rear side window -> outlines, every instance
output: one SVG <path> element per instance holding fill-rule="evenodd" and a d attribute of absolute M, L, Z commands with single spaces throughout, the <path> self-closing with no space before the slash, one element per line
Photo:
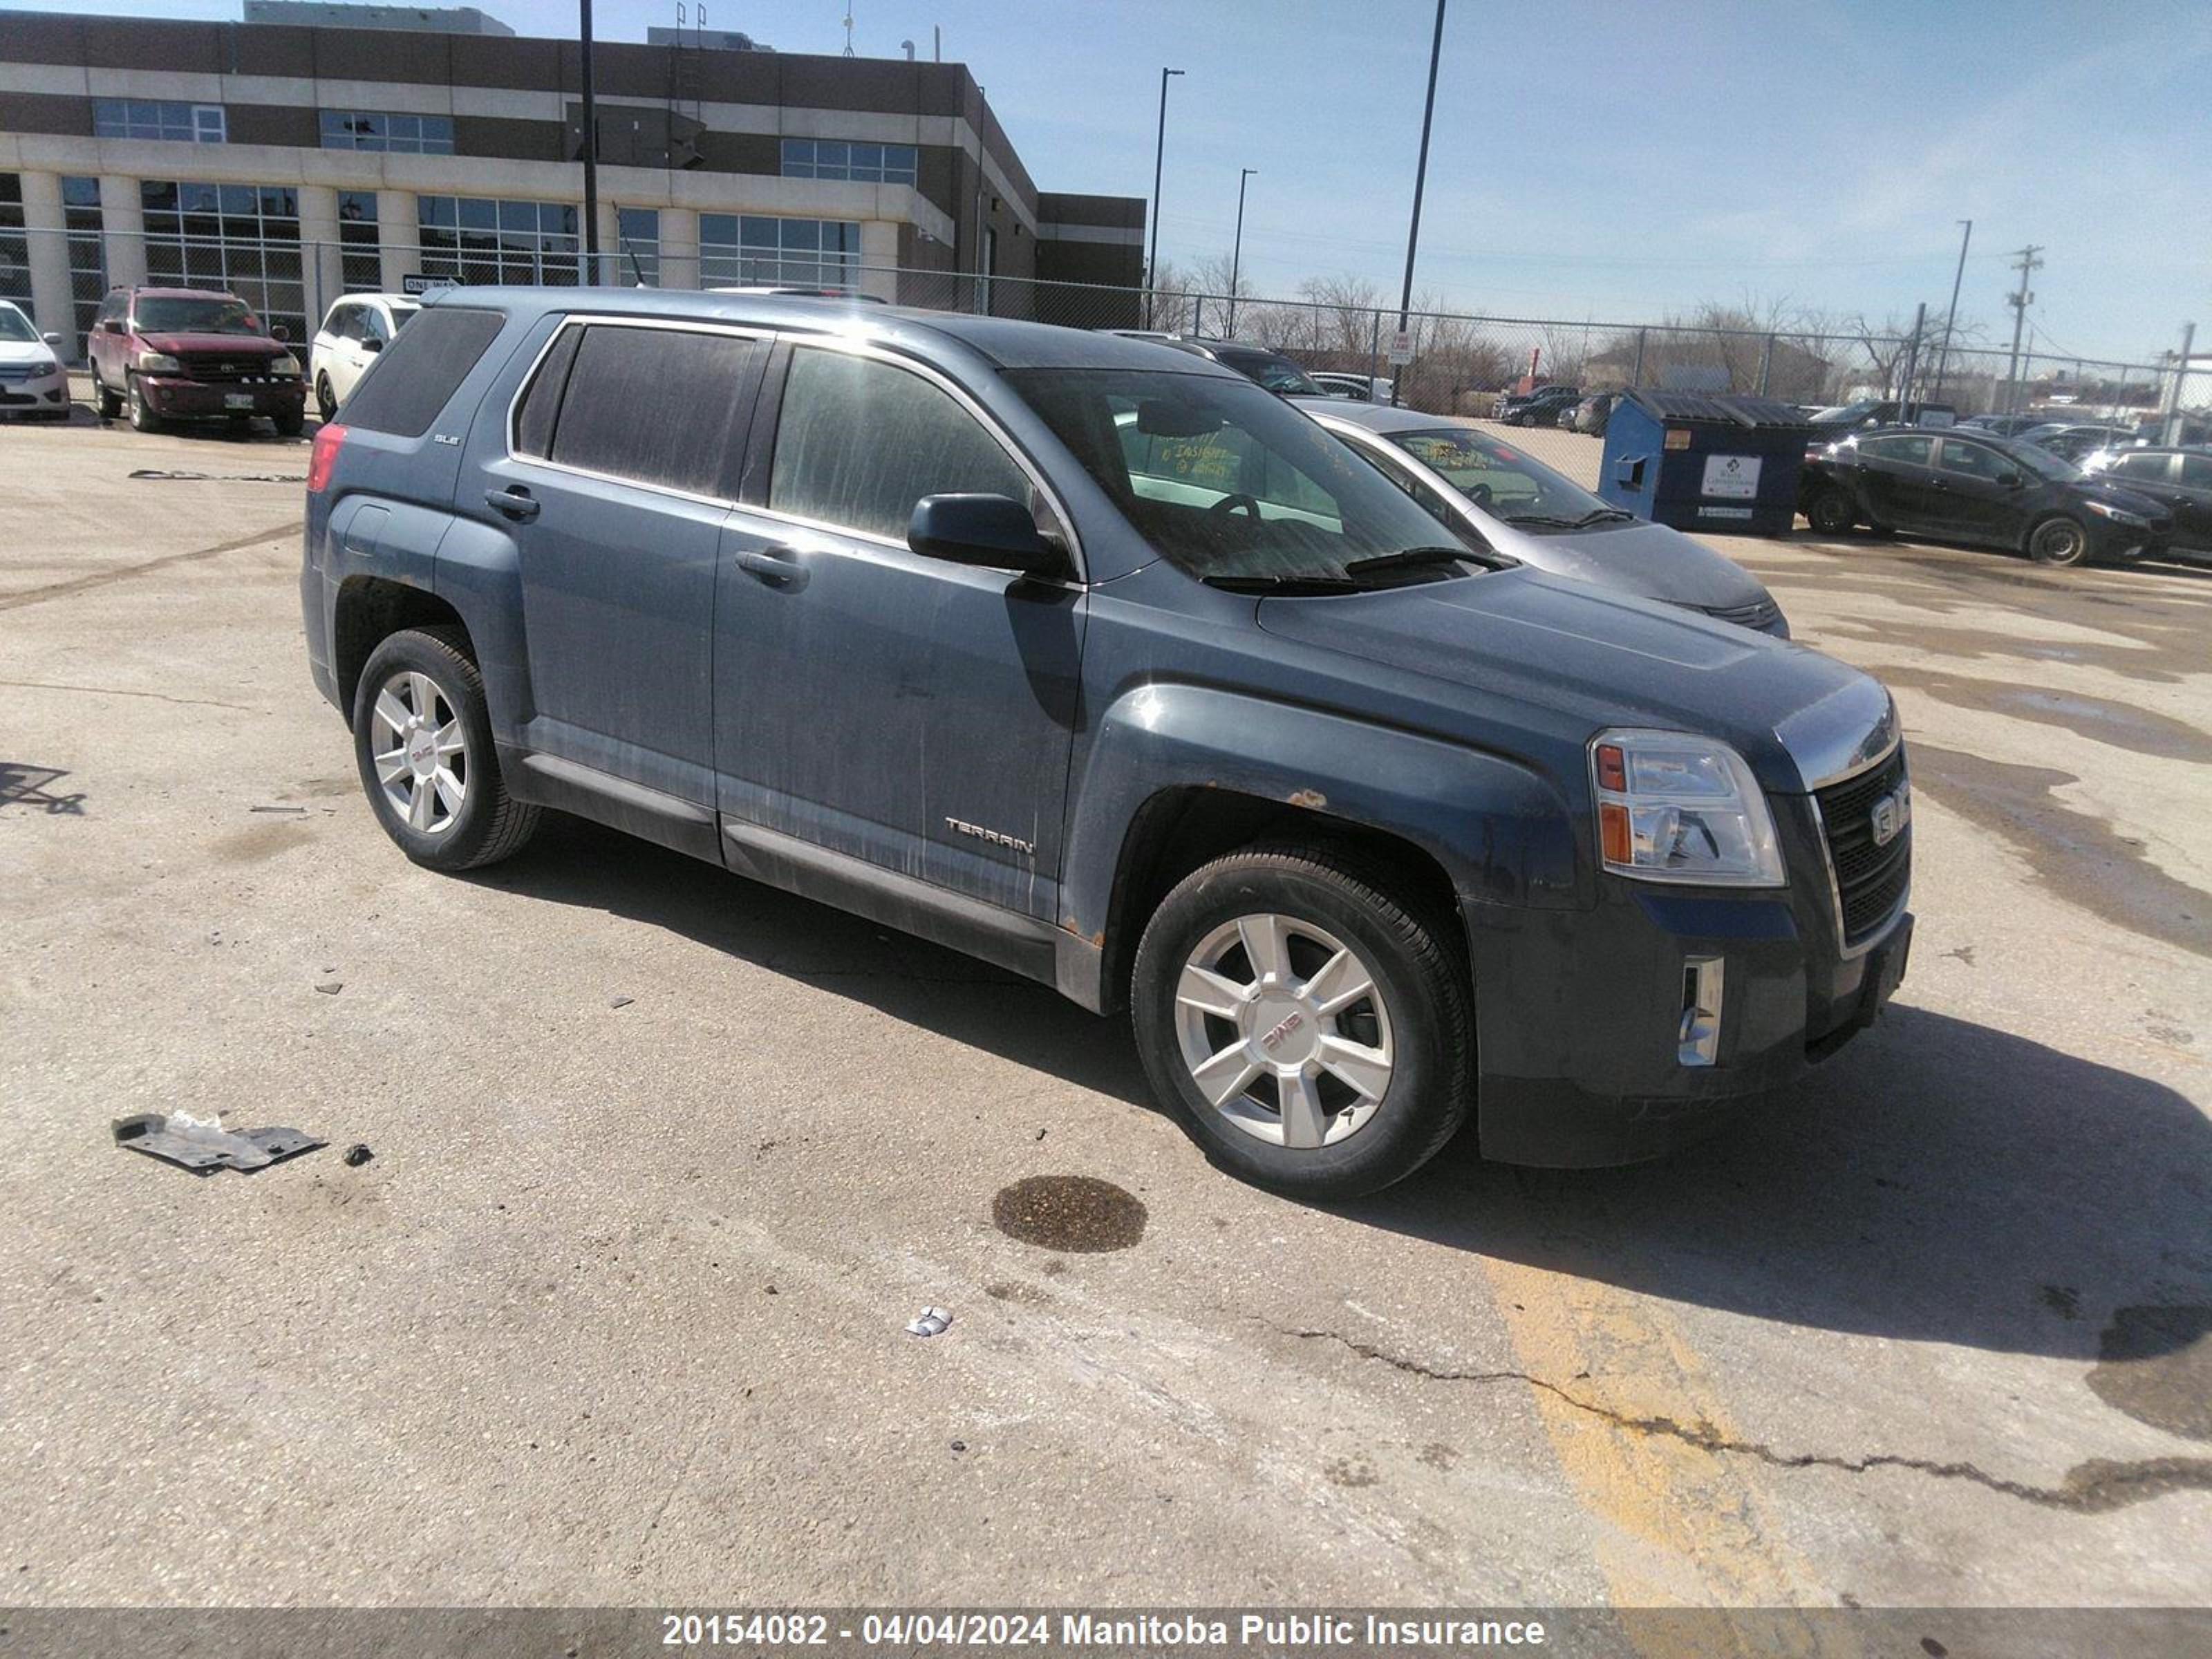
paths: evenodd
<path fill-rule="evenodd" d="M 2114 463 L 2108 471 L 2124 477 L 2163 482 L 2168 470 L 2169 458 L 2165 455 L 2125 455 Z"/>
<path fill-rule="evenodd" d="M 2185 455 L 2179 459 L 2179 483 L 2185 488 L 2212 490 L 2212 457 Z"/>
<path fill-rule="evenodd" d="M 556 465 L 719 499 L 735 499 L 743 430 L 750 399 L 750 371 L 763 348 L 754 339 L 714 332 L 649 327 L 590 325 L 581 328 L 544 455 Z M 541 435 L 540 385 L 550 377 L 542 372 L 518 422 L 517 442 L 526 448 Z M 557 349 L 546 368 L 556 368 Z"/>
<path fill-rule="evenodd" d="M 1895 463 L 1924 466 L 1929 465 L 1935 441 L 1931 435 L 1897 435 L 1860 440 L 1858 447 L 1863 458 Z"/>
<path fill-rule="evenodd" d="M 375 371 L 365 377 L 345 406 L 345 426 L 410 438 L 426 434 L 467 374 L 475 368 L 504 325 L 505 314 L 491 310 L 441 307 L 429 309 L 379 357 Z"/>
<path fill-rule="evenodd" d="M 801 346 L 794 349 L 782 398 L 768 501 L 772 509 L 904 543 L 915 503 L 925 495 L 944 493 L 996 493 L 1037 508 L 1028 477 L 991 434 L 953 397 L 919 375 L 877 359 Z"/>

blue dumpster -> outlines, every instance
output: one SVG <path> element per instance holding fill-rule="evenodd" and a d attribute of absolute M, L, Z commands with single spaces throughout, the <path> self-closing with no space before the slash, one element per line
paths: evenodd
<path fill-rule="evenodd" d="M 1645 519 L 1681 530 L 1772 536 L 1789 533 L 1796 514 L 1799 476 L 1809 430 L 1806 419 L 1790 405 L 1762 397 L 1639 389 L 1623 393 L 1607 421 L 1599 493 L 1608 502 Z"/>

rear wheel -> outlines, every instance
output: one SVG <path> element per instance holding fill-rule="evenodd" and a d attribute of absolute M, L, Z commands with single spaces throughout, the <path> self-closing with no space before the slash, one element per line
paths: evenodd
<path fill-rule="evenodd" d="M 147 402 L 140 382 L 135 375 L 128 380 L 127 398 L 130 423 L 134 429 L 142 432 L 153 432 L 160 429 L 162 423 L 161 418 Z"/>
<path fill-rule="evenodd" d="M 540 809 L 514 799 L 507 792 L 495 754 L 482 678 L 459 629 L 437 628 L 399 631 L 383 641 L 370 655 L 356 690 L 353 721 L 357 766 L 364 791 L 386 831 L 411 860 L 434 869 L 455 871 L 490 864 L 517 852 L 536 830 Z"/>
<path fill-rule="evenodd" d="M 1246 1181 L 1299 1197 L 1337 1200 L 1374 1191 L 1410 1175 L 1439 1150 L 1464 1121 L 1473 1095 L 1473 1021 L 1469 989 L 1441 927 L 1394 896 L 1383 878 L 1357 859 L 1327 849 L 1289 846 L 1248 849 L 1212 861 L 1181 882 L 1149 921 L 1139 948 L 1133 985 L 1133 1023 L 1148 1079 L 1212 1161 Z"/>
<path fill-rule="evenodd" d="M 1847 534 L 1855 525 L 1856 516 L 1850 499 L 1840 490 L 1832 487 L 1824 487 L 1817 491 L 1807 504 L 1806 515 L 1811 528 L 1820 535 L 1833 537 Z"/>
<path fill-rule="evenodd" d="M 2042 520 L 2031 530 L 2026 549 L 2034 562 L 2056 567 L 2072 567 L 2086 562 L 2090 544 L 2085 527 L 2068 517 L 2054 516 Z"/>
<path fill-rule="evenodd" d="M 326 373 L 317 375 L 315 392 L 319 417 L 325 423 L 330 422 L 335 416 L 337 405 Z"/>

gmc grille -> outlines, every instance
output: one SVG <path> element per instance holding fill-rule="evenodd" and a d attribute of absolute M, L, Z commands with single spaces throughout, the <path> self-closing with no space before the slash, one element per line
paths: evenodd
<path fill-rule="evenodd" d="M 1834 878 L 1837 906 L 1845 948 L 1855 949 L 1879 932 L 1903 903 L 1910 883 L 1910 823 L 1885 845 L 1875 844 L 1871 816 L 1876 803 L 1899 787 L 1907 776 L 1904 748 L 1900 744 L 1886 761 L 1871 769 L 1815 793 Z"/>

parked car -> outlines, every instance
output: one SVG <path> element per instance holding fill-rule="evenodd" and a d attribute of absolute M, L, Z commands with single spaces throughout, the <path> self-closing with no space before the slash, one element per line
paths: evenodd
<path fill-rule="evenodd" d="M 1638 519 L 1471 422 L 1405 410 L 1297 400 L 1299 406 L 1355 450 L 1453 532 L 1540 570 L 1674 605 L 1787 639 L 1790 630 L 1779 606 L 1758 580 L 1731 560 L 1670 527 Z"/>
<path fill-rule="evenodd" d="M 2169 434 L 2166 416 L 2154 416 L 2139 422 L 2135 428 L 2136 442 L 2160 447 L 2199 448 L 2212 447 L 2212 416 L 2197 412 L 2182 412 L 2178 419 L 2176 430 Z"/>
<path fill-rule="evenodd" d="M 1316 370 L 1310 372 L 1310 378 L 1328 396 L 1387 404 L 1392 397 L 1393 381 L 1389 377 L 1372 376 L 1358 373 Z"/>
<path fill-rule="evenodd" d="M 420 309 L 422 301 L 415 296 L 387 294 L 351 295 L 333 304 L 310 345 L 310 377 L 320 419 L 330 421 L 357 381 L 402 328 Z"/>
<path fill-rule="evenodd" d="M 2018 434 L 2021 441 L 2038 447 L 2052 454 L 2078 464 L 2084 457 L 2099 449 L 2130 447 L 2140 441 L 2133 429 L 2098 423 L 2049 422 L 2031 428 Z"/>
<path fill-rule="evenodd" d="M 507 857 L 556 806 L 982 957 L 1103 1012 L 1127 1003 L 1150 1083 L 1212 1159 L 1245 1178 L 1309 1197 L 1369 1192 L 1417 1169 L 1470 1119 L 1492 1157 L 1567 1164 L 1645 1158 L 1711 1128 L 1735 1103 L 1796 1078 L 1875 1016 L 1905 971 L 1911 792 L 1895 706 L 1879 683 L 1818 653 L 1504 561 L 1460 541 L 1298 409 L 1208 362 L 1097 334 L 958 313 L 831 313 L 804 302 L 662 290 L 472 289 L 428 303 L 313 447 L 301 592 L 313 678 L 351 722 L 356 763 L 374 816 L 408 858 L 455 871 Z"/>
<path fill-rule="evenodd" d="M 1578 387 L 1554 385 L 1535 388 L 1527 394 L 1507 394 L 1496 406 L 1492 418 L 1504 423 L 1523 427 L 1553 426 L 1558 424 L 1562 413 L 1571 410 L 1583 395 Z"/>
<path fill-rule="evenodd" d="M 2081 463 L 2085 475 L 2112 483 L 2158 502 L 2171 513 L 2174 524 L 2167 550 L 2212 555 L 2212 449 L 2191 447 L 2136 447 L 2094 452 Z"/>
<path fill-rule="evenodd" d="M 1996 435 L 2010 437 L 2018 436 L 2030 428 L 2048 422 L 2048 415 L 2039 412 L 2008 415 L 1989 414 L 1969 416 L 1959 422 L 1961 426 L 1984 429 Z"/>
<path fill-rule="evenodd" d="M 1261 346 L 1212 338 L 1136 330 L 1109 330 L 1103 332 L 1170 347 L 1221 365 L 1282 396 L 1326 397 L 1327 393 L 1296 361 Z"/>
<path fill-rule="evenodd" d="M 1812 430 L 1808 435 L 1808 459 L 1852 434 L 1893 425 L 1939 428 L 1955 424 L 1956 415 L 1954 408 L 1944 404 L 1865 398 L 1816 410 L 1806 417 Z"/>
<path fill-rule="evenodd" d="M 1612 410 L 1620 396 L 1616 392 L 1596 392 L 1583 398 L 1561 423 L 1579 433 L 1601 437 L 1605 434 Z"/>
<path fill-rule="evenodd" d="M 1888 428 L 1848 440 L 1808 460 L 1800 481 L 1800 509 L 1817 534 L 1838 537 L 1857 525 L 1972 544 L 2021 549 L 2039 562 L 2061 567 L 2160 551 L 2174 528 L 2171 514 L 2148 496 L 2087 477 L 2074 464 L 2026 441 L 1955 428 L 1939 433 L 1918 428 Z"/>
<path fill-rule="evenodd" d="M 282 435 L 296 436 L 303 430 L 306 386 L 300 364 L 280 333 L 264 326 L 243 301 L 222 290 L 120 286 L 106 295 L 88 338 L 88 352 L 98 412 L 111 419 L 128 408 L 131 425 L 142 431 L 155 430 L 168 420 L 222 417 L 240 425 L 266 416 Z"/>
<path fill-rule="evenodd" d="M 11 301 L 0 301 L 0 415 L 66 422 L 71 407 L 67 374 L 59 358 L 62 337 L 57 332 L 40 333 L 29 316 Z"/>

